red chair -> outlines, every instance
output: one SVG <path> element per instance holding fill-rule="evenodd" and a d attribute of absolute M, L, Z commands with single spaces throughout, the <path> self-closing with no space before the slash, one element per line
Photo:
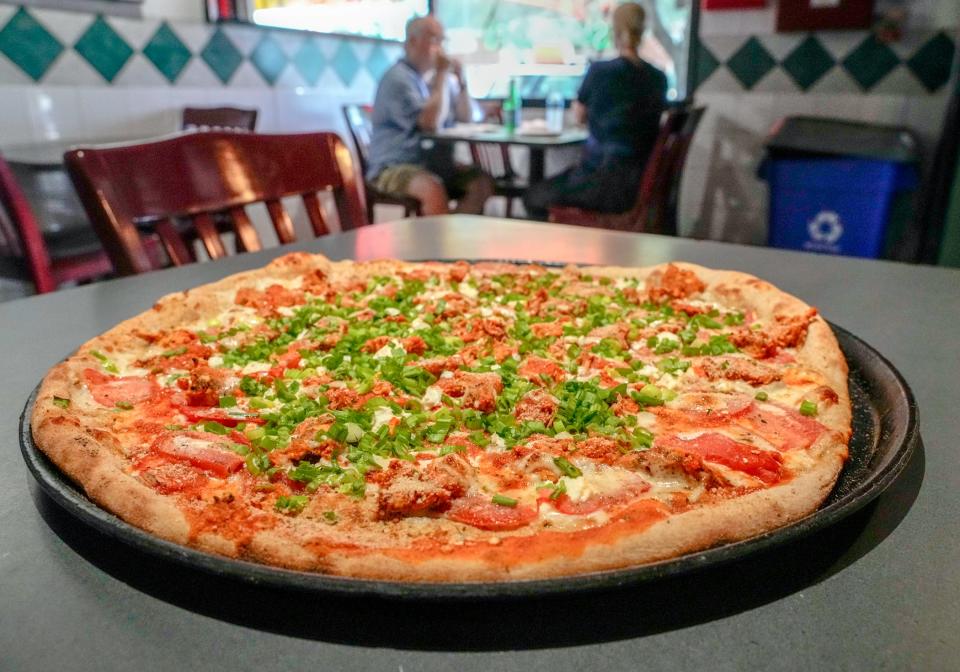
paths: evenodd
<path fill-rule="evenodd" d="M 228 253 L 213 218 L 228 218 L 232 222 L 237 252 L 262 250 L 261 241 L 245 209 L 247 205 L 264 202 L 281 245 L 296 241 L 292 220 L 280 200 L 286 197 L 301 197 L 315 236 L 329 233 L 317 192 L 333 192 L 342 230 L 364 226 L 367 221 L 350 152 L 335 133 L 277 135 L 219 132 L 188 133 L 149 143 L 73 150 L 64 155 L 67 169 L 85 209 L 120 275 L 139 274 L 157 266 L 143 245 L 143 231 L 155 232 L 174 266 L 197 261 L 190 239 L 199 239 L 211 259 L 221 258 Z"/>
<path fill-rule="evenodd" d="M 187 107 L 182 110 L 181 129 L 186 130 L 198 129 L 211 130 L 234 130 L 255 131 L 256 125 L 259 110 L 228 107 L 202 108 Z"/>
<path fill-rule="evenodd" d="M 631 209 L 623 213 L 603 213 L 565 206 L 549 208 L 549 221 L 597 228 L 676 235 L 677 205 L 683 168 L 692 139 L 706 108 L 700 107 L 693 109 L 674 109 L 667 112 L 661 125 L 658 136 L 643 173 L 636 203 Z"/>
<path fill-rule="evenodd" d="M 388 193 L 377 189 L 375 185 L 365 180 L 365 176 L 369 165 L 368 149 L 372 138 L 372 105 L 344 105 L 342 109 L 348 130 L 356 150 L 361 172 L 364 177 L 364 184 L 366 207 L 372 219 L 375 204 L 395 205 L 404 208 L 404 217 L 418 216 L 422 215 L 422 206 L 419 199 L 409 195 Z"/>
<path fill-rule="evenodd" d="M 61 285 L 68 282 L 86 282 L 104 277 L 112 273 L 113 267 L 105 251 L 101 250 L 82 253 L 72 253 L 68 250 L 60 251 L 47 245 L 33 213 L 8 164 L 0 156 L 0 205 L 5 216 L 0 216 L 0 249 L 5 256 L 15 259 L 18 263 L 26 266 L 26 273 L 34 283 L 37 293 L 47 293 L 55 290 Z"/>

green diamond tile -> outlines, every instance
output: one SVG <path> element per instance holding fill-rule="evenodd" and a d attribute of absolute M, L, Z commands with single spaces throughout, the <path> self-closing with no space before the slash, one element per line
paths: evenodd
<path fill-rule="evenodd" d="M 276 40 L 267 33 L 259 42 L 251 54 L 250 59 L 255 68 L 270 85 L 274 84 L 288 63 L 288 58 Z"/>
<path fill-rule="evenodd" d="M 945 33 L 941 32 L 928 41 L 907 60 L 906 64 L 909 69 L 930 92 L 934 92 L 949 81 L 955 48 L 954 42 Z"/>
<path fill-rule="evenodd" d="M 242 62 L 243 58 L 239 50 L 220 28 L 218 27 L 200 54 L 204 61 L 224 84 L 227 84 Z"/>
<path fill-rule="evenodd" d="M 171 28 L 164 21 L 143 49 L 144 55 L 164 76 L 170 83 L 174 83 L 191 58 L 191 53 Z"/>
<path fill-rule="evenodd" d="M 10 19 L 0 32 L 0 53 L 2 53 L 34 80 L 39 81 L 64 49 L 60 41 L 29 14 L 22 6 Z"/>
<path fill-rule="evenodd" d="M 348 86 L 352 83 L 360 69 L 361 64 L 349 42 L 343 40 L 334 55 L 332 65 L 335 71 L 343 83 Z"/>
<path fill-rule="evenodd" d="M 296 70 L 303 78 L 307 82 L 311 85 L 315 85 L 319 79 L 326 65 L 326 58 L 314 39 L 312 38 L 307 38 L 293 57 L 293 63 Z"/>
<path fill-rule="evenodd" d="M 132 49 L 125 40 L 99 15 L 93 23 L 78 40 L 74 46 L 74 50 L 82 56 L 106 81 L 111 82 L 134 53 Z"/>
<path fill-rule="evenodd" d="M 835 60 L 814 36 L 807 36 L 781 63 L 782 68 L 786 71 L 801 89 L 805 91 L 822 78 L 835 64 Z"/>
<path fill-rule="evenodd" d="M 750 89 L 776 66 L 776 62 L 759 40 L 755 37 L 750 37 L 726 62 L 727 67 L 746 89 Z"/>
<path fill-rule="evenodd" d="M 695 89 L 705 82 L 720 66 L 720 62 L 706 46 L 703 42 L 698 40 L 696 48 L 696 70 L 694 74 L 694 80 L 692 88 Z"/>
<path fill-rule="evenodd" d="M 845 69 L 864 91 L 868 91 L 900 64 L 900 60 L 892 49 L 871 34 L 843 59 L 842 64 Z"/>
<path fill-rule="evenodd" d="M 391 61 L 386 52 L 378 43 L 370 53 L 366 63 L 366 67 L 371 76 L 374 81 L 379 81 L 388 68 L 391 66 Z"/>

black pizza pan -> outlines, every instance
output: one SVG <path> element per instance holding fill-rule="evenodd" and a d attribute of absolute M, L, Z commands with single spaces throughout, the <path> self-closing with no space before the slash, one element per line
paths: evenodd
<path fill-rule="evenodd" d="M 819 509 L 794 523 L 758 536 L 660 562 L 619 570 L 598 572 L 560 578 L 506 582 L 408 583 L 346 578 L 275 568 L 198 551 L 151 536 L 96 505 L 38 449 L 33 440 L 29 424 L 38 390 L 29 397 L 20 420 L 20 447 L 29 470 L 44 491 L 63 508 L 85 524 L 144 553 L 222 577 L 260 586 L 331 596 L 372 597 L 403 600 L 444 601 L 524 598 L 551 595 L 586 593 L 639 585 L 724 564 L 771 547 L 784 544 L 831 526 L 866 506 L 890 486 L 907 464 L 919 440 L 918 409 L 910 387 L 890 362 L 864 341 L 836 325 L 831 325 L 850 366 L 849 383 L 853 414 L 853 427 L 849 458 L 833 491 Z"/>

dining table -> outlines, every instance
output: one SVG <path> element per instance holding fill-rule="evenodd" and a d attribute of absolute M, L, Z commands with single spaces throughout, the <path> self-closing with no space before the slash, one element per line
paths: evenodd
<path fill-rule="evenodd" d="M 380 223 L 287 246 L 93 284 L 0 304 L 0 352 L 3 356 L 0 424 L 0 670 L 39 670 L 249 670 L 286 672 L 297 669 L 418 671 L 425 670 L 555 672 L 566 670 L 960 670 L 960 451 L 957 446 L 960 367 L 956 336 L 960 309 L 960 270 L 478 216 L 449 215 Z M 256 267 L 292 250 L 322 253 L 333 259 L 496 259 L 638 267 L 676 260 L 755 274 L 812 304 L 833 324 L 857 336 L 884 356 L 912 389 L 919 410 L 921 438 L 899 475 L 874 500 L 831 524 L 731 560 L 657 578 L 622 582 L 591 591 L 566 590 L 560 578 L 547 595 L 531 592 L 465 599 L 435 591 L 427 600 L 397 592 L 356 594 L 318 591 L 246 580 L 154 554 L 85 523 L 47 494 L 27 469 L 18 440 L 18 423 L 29 396 L 48 370 L 90 338 L 151 307 L 159 297 Z"/>
<path fill-rule="evenodd" d="M 432 133 L 423 133 L 423 139 L 429 141 L 447 143 L 465 142 L 526 147 L 529 151 L 528 184 L 536 184 L 544 179 L 546 168 L 546 153 L 552 149 L 574 147 L 584 144 L 589 136 L 586 129 L 577 127 L 567 128 L 557 132 L 550 132 L 543 126 L 530 124 L 513 129 L 494 124 L 459 124 L 446 128 L 442 128 Z"/>

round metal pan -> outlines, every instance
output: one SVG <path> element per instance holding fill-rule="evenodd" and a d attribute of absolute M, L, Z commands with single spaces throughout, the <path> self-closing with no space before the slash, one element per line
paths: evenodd
<path fill-rule="evenodd" d="M 29 423 L 37 392 L 29 397 L 20 420 L 20 446 L 27 466 L 44 491 L 62 507 L 88 525 L 147 554 L 224 577 L 253 584 L 322 595 L 359 596 L 406 600 L 457 600 L 502 599 L 590 592 L 640 584 L 730 562 L 774 545 L 783 544 L 822 529 L 854 513 L 876 498 L 893 482 L 907 464 L 919 438 L 917 406 L 910 388 L 892 364 L 865 342 L 838 326 L 831 324 L 850 367 L 849 383 L 853 412 L 853 428 L 849 458 L 831 495 L 817 511 L 794 523 L 762 535 L 661 562 L 621 570 L 600 572 L 553 579 L 490 583 L 406 583 L 345 578 L 280 569 L 205 553 L 153 537 L 97 506 L 34 445 Z"/>

